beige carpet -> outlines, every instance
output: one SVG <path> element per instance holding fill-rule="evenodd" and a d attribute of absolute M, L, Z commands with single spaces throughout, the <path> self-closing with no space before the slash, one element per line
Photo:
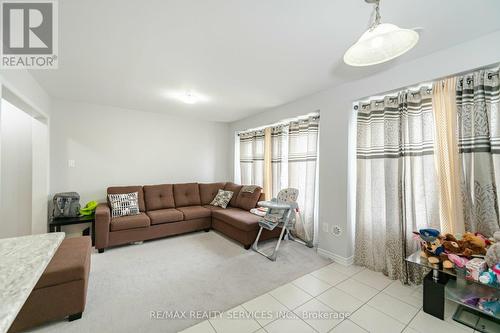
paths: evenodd
<path fill-rule="evenodd" d="M 200 232 L 106 250 L 103 254 L 93 254 L 86 309 L 81 319 L 73 322 L 62 321 L 48 324 L 34 331 L 43 332 L 177 332 L 202 320 L 186 319 L 150 320 L 150 311 L 221 311 L 229 309 L 330 263 L 331 262 L 317 255 L 316 251 L 294 242 L 283 242 L 277 262 L 272 262 L 251 250 L 245 250 L 239 245 L 212 230 L 210 233 Z"/>

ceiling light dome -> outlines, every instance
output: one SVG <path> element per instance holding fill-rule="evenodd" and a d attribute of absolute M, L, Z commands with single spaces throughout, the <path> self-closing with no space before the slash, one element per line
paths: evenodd
<path fill-rule="evenodd" d="M 405 53 L 414 47 L 417 43 L 419 39 L 419 35 L 416 31 L 409 29 L 403 29 L 393 24 L 385 23 L 380 23 L 379 4 L 376 0 L 376 18 L 370 29 L 363 34 L 356 43 L 349 48 L 344 55 L 344 62 L 349 65 L 354 66 L 368 66 L 382 63 L 395 58 Z"/>
<path fill-rule="evenodd" d="M 187 91 L 181 98 L 182 101 L 187 104 L 196 104 L 199 100 L 198 96 L 191 91 Z"/>
<path fill-rule="evenodd" d="M 212 100 L 207 95 L 201 94 L 196 91 L 190 90 L 182 91 L 184 90 L 168 90 L 163 93 L 165 97 L 179 101 L 180 101 L 186 104 L 196 104 L 202 102 L 208 102 Z"/>

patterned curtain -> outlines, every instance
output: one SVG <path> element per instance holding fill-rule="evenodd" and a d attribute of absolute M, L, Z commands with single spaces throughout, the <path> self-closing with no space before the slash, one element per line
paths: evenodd
<path fill-rule="evenodd" d="M 496 231 L 500 229 L 499 220 L 498 190 L 500 178 L 500 122 L 499 115 L 500 98 L 499 69 L 494 70 L 480 70 L 457 78 L 456 95 L 458 122 L 459 152 L 459 161 L 462 169 L 461 176 L 461 181 L 465 226 L 467 231 L 479 232 L 489 237 Z"/>
<path fill-rule="evenodd" d="M 383 273 L 392 279 L 399 279 L 405 282 L 419 282 L 422 275 L 420 269 L 414 265 L 406 265 L 404 260 L 406 256 L 417 250 L 417 244 L 412 239 L 412 231 L 427 227 L 439 227 L 439 209 L 435 165 L 433 153 L 434 125 L 432 110 L 432 89 L 423 88 L 417 91 L 402 91 L 395 96 L 388 96 L 383 99 L 359 104 L 357 119 L 357 180 L 356 205 L 355 263 Z"/>
<path fill-rule="evenodd" d="M 311 245 L 313 244 L 315 233 L 317 229 L 317 219 L 315 219 L 316 187 L 318 156 L 319 122 L 319 117 L 315 116 L 304 119 L 293 121 L 289 124 L 288 165 L 288 187 L 297 188 L 300 192 L 297 200 L 300 211 L 300 218 L 296 220 L 295 235 Z"/>
<path fill-rule="evenodd" d="M 272 197 L 276 197 L 280 190 L 288 187 L 288 162 L 289 140 L 289 125 L 279 125 L 271 128 L 271 146 L 272 148 L 271 153 L 272 157 L 271 159 L 272 169 L 271 173 L 272 185 Z"/>
<path fill-rule="evenodd" d="M 272 141 L 272 181 L 273 197 L 275 197 L 281 189 L 290 187 L 299 189 L 299 195 L 297 200 L 300 212 L 296 223 L 296 227 L 294 231 L 295 235 L 309 244 L 313 244 L 315 231 L 317 230 L 315 214 L 316 192 L 316 182 L 318 151 L 319 125 L 319 116 L 311 116 L 306 119 L 302 119 L 283 125 L 276 126 L 271 129 Z"/>
<path fill-rule="evenodd" d="M 241 179 L 241 183 L 247 185 L 258 185 L 262 187 L 264 186 L 264 130 L 257 130 L 255 131 L 240 133 L 240 159 Z"/>

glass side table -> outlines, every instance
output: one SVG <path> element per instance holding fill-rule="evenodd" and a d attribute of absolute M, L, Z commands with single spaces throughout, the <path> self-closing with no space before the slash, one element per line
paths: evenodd
<path fill-rule="evenodd" d="M 500 284 L 490 285 L 483 284 L 478 281 L 465 280 L 465 269 L 449 269 L 443 268 L 441 263 L 437 264 L 432 264 L 428 262 L 427 258 L 420 256 L 420 250 L 405 258 L 408 263 L 418 265 L 431 270 L 425 277 L 423 284 L 423 311 L 440 319 L 444 320 L 444 308 L 445 298 L 459 305 L 453 317 L 454 320 L 481 332 L 488 333 L 496 333 L 500 332 L 500 313 L 493 313 L 485 310 L 477 305 L 478 298 L 495 298 L 500 301 Z"/>

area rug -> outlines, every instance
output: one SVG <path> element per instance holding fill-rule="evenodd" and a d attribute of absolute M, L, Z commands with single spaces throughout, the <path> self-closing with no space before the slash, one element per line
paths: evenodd
<path fill-rule="evenodd" d="M 200 313 L 227 310 L 287 283 L 303 275 L 327 265 L 330 261 L 319 256 L 315 250 L 294 242 L 283 242 L 276 262 L 272 262 L 251 250 L 246 250 L 240 245 L 213 231 L 194 233 L 110 249 L 101 254 L 93 253 L 86 308 L 82 319 L 71 322 L 61 321 L 48 324 L 36 329 L 37 332 L 177 332 L 198 322 L 203 319 L 182 318 L 184 312 L 196 311 Z M 167 313 L 171 318 L 154 319 L 160 313 L 162 317 Z M 273 244 L 267 243 L 267 248 Z"/>

